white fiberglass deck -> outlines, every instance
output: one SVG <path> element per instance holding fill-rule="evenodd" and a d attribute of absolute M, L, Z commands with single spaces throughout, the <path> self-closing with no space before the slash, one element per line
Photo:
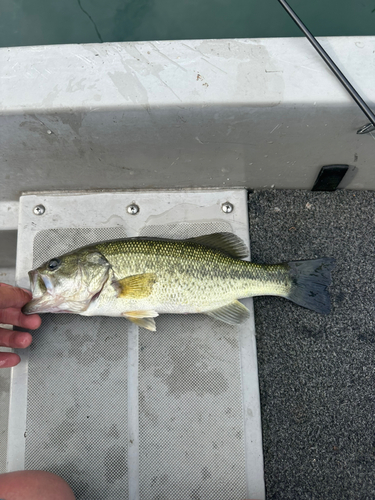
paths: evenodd
<path fill-rule="evenodd" d="M 229 326 L 202 315 L 165 315 L 156 319 L 157 333 L 146 331 L 120 318 L 84 317 L 69 315 L 43 315 L 43 327 L 34 335 L 32 347 L 26 352 L 20 352 L 23 361 L 12 372 L 7 465 L 8 470 L 39 468 L 59 473 L 71 484 L 78 498 L 90 500 L 119 499 L 226 499 L 264 498 L 261 428 L 254 323 L 253 315 L 244 325 Z M 247 191 L 235 190 L 94 193 L 25 195 L 21 197 L 16 281 L 19 286 L 28 286 L 27 271 L 47 259 L 91 242 L 137 235 L 182 238 L 222 231 L 234 232 L 249 245 Z M 137 215 L 127 213 L 126 206 L 136 202 L 140 209 Z M 45 207 L 44 215 L 36 216 L 32 210 L 39 203 Z M 222 204 L 228 201 L 235 207 L 231 213 L 222 212 Z M 252 300 L 244 301 L 252 312 Z"/>

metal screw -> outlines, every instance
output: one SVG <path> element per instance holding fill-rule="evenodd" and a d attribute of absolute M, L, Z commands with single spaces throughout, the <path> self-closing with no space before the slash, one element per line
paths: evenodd
<path fill-rule="evenodd" d="M 40 205 L 35 206 L 33 210 L 33 213 L 36 215 L 43 215 L 45 212 L 45 208 L 44 206 L 40 204 Z"/>
<path fill-rule="evenodd" d="M 134 204 L 132 204 L 127 207 L 127 212 L 132 215 L 136 215 L 139 211 L 140 210 L 138 205 Z"/>
<path fill-rule="evenodd" d="M 230 213 L 232 212 L 234 208 L 232 204 L 230 202 L 226 202 L 224 203 L 223 203 L 221 208 L 224 213 Z"/>

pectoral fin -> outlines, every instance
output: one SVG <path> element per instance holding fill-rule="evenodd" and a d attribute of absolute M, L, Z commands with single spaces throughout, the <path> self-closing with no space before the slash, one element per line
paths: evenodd
<path fill-rule="evenodd" d="M 118 293 L 118 298 L 141 299 L 146 298 L 151 294 L 153 286 L 156 281 L 156 275 L 153 273 L 144 273 L 146 274 L 141 274 L 130 276 L 114 282 L 112 284 L 116 289 Z"/>
<path fill-rule="evenodd" d="M 151 331 L 156 331 L 156 327 L 155 322 L 153 318 L 159 315 L 156 311 L 131 311 L 122 314 L 125 318 L 141 327 L 142 327 Z"/>
<path fill-rule="evenodd" d="M 204 313 L 213 318 L 219 320 L 225 323 L 233 325 L 242 323 L 248 319 L 250 315 L 249 311 L 243 304 L 236 300 L 236 301 L 214 310 Z"/>

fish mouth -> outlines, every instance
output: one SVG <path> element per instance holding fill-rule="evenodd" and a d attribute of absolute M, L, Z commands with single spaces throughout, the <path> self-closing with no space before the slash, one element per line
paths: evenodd
<path fill-rule="evenodd" d="M 48 277 L 44 276 L 36 269 L 29 272 L 30 287 L 33 298 L 22 308 L 22 312 L 27 315 L 39 313 L 58 311 L 58 307 L 64 300 L 52 294 L 54 288 L 51 281 Z"/>
<path fill-rule="evenodd" d="M 29 302 L 22 308 L 22 312 L 27 315 L 39 313 L 60 312 L 64 312 L 59 309 L 59 305 L 63 302 L 63 299 L 60 300 L 53 297 L 46 292 L 42 297 L 34 298 Z"/>
<path fill-rule="evenodd" d="M 38 272 L 37 270 L 33 270 L 28 272 L 29 277 L 31 292 L 34 295 L 35 290 L 37 285 L 38 277 Z"/>
<path fill-rule="evenodd" d="M 35 270 L 29 271 L 28 276 L 29 274 L 30 287 L 33 298 L 36 298 L 42 296 L 47 290 L 47 288 L 44 280 L 42 275 L 41 275 L 37 269 Z"/>

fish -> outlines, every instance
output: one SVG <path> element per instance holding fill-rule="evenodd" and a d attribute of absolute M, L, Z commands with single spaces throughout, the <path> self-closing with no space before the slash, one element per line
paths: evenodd
<path fill-rule="evenodd" d="M 87 316 L 101 316 L 124 317 L 139 326 L 156 332 L 155 318 L 161 314 L 170 313 L 176 314 L 201 313 L 228 324 L 240 324 L 249 318 L 249 310 L 238 300 L 248 297 L 270 295 L 283 297 L 299 305 L 325 315 L 330 312 L 330 298 L 328 288 L 331 282 L 331 271 L 334 266 L 334 259 L 329 257 L 312 260 L 290 262 L 278 264 L 259 264 L 244 260 L 249 254 L 246 244 L 233 233 L 215 233 L 183 240 L 177 240 L 137 237 L 96 243 L 51 259 L 36 269 L 29 271 L 32 300 L 23 307 L 24 314 L 45 313 L 71 313 Z"/>

